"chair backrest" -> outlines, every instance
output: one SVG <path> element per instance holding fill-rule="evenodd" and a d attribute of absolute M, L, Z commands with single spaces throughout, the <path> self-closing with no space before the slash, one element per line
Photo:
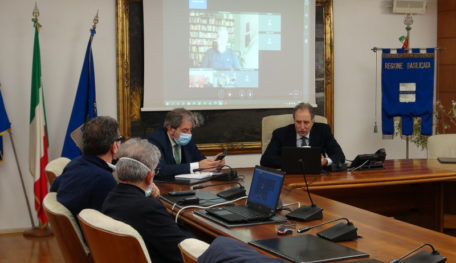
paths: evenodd
<path fill-rule="evenodd" d="M 56 177 L 60 176 L 63 171 L 65 167 L 71 160 L 65 157 L 60 157 L 51 161 L 46 165 L 45 170 L 45 172 L 49 183 L 51 186 Z"/>
<path fill-rule="evenodd" d="M 209 244 L 203 241 L 193 238 L 187 238 L 179 243 L 178 246 L 180 250 L 184 263 L 196 263 L 198 259 L 198 257 L 204 253 L 208 248 Z"/>
<path fill-rule="evenodd" d="M 49 220 L 51 228 L 56 238 L 65 260 L 65 262 L 92 262 L 87 245 L 85 245 L 81 231 L 76 220 L 70 211 L 57 200 L 57 194 L 54 192 L 50 192 L 45 197 L 43 201 L 43 205 L 47 216 Z"/>
<path fill-rule="evenodd" d="M 286 126 L 290 124 L 294 123 L 293 116 L 292 114 L 285 114 L 281 115 L 273 115 L 267 116 L 262 119 L 262 154 L 265 151 L 272 137 L 272 133 L 275 129 Z M 324 117 L 319 115 L 315 115 L 314 120 L 318 123 L 327 123 L 327 119 Z"/>
<path fill-rule="evenodd" d="M 435 159 L 438 157 L 456 157 L 456 134 L 440 134 L 438 135 L 433 135 L 428 138 L 427 147 L 428 159 Z"/>
<path fill-rule="evenodd" d="M 148 251 L 143 239 L 135 229 L 129 225 L 105 215 L 98 211 L 93 209 L 83 209 L 78 216 L 79 221 L 88 245 L 90 249 L 92 257 L 96 263 L 135 262 L 151 262 Z"/>

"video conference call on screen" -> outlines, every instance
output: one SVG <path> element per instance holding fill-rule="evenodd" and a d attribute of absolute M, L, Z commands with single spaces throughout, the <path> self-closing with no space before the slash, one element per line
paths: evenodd
<path fill-rule="evenodd" d="M 314 7 L 311 0 L 288 0 L 285 6 L 281 0 L 235 0 L 231 1 L 215 0 L 186 0 L 144 1 L 145 37 L 145 58 L 145 90 L 144 109 L 153 108 L 204 106 L 232 106 L 287 107 L 294 106 L 297 102 L 306 101 L 313 102 L 314 85 Z M 158 23 L 147 23 L 147 13 L 149 8 L 160 9 L 162 22 Z M 147 61 L 151 56 L 158 59 Z M 156 44 L 149 41 L 162 41 Z"/>

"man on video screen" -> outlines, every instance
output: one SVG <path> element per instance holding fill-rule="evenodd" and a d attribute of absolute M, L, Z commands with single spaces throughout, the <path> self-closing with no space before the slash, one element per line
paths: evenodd
<path fill-rule="evenodd" d="M 213 47 L 207 51 L 204 57 L 202 62 L 201 67 L 205 68 L 224 69 L 239 69 L 241 68 L 239 60 L 237 55 L 234 51 L 227 47 L 228 41 L 228 32 L 226 27 L 220 27 L 217 33 L 217 39 L 213 43 Z"/>

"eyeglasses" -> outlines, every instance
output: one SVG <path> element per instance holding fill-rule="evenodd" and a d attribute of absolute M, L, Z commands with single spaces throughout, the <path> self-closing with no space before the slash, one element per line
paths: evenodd
<path fill-rule="evenodd" d="M 120 141 L 118 142 L 123 142 L 124 141 L 124 137 L 123 136 L 119 136 L 118 138 L 114 140 L 115 142 Z"/>
<path fill-rule="evenodd" d="M 161 169 L 157 167 L 157 168 L 154 169 L 154 176 L 157 176 L 159 174 L 160 170 Z"/>

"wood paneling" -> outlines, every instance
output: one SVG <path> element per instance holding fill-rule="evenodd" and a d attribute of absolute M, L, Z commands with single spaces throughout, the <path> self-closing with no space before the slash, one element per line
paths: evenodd
<path fill-rule="evenodd" d="M 455 92 L 456 90 L 456 65 L 439 65 L 438 82 L 438 88 L 439 92 Z"/>
<path fill-rule="evenodd" d="M 438 27 L 438 34 L 439 38 L 456 37 L 456 29 L 455 31 L 456 25 L 456 10 L 454 11 L 439 12 Z"/>
<path fill-rule="evenodd" d="M 438 46 L 442 48 L 440 51 L 439 58 L 439 64 L 451 65 L 455 65 L 456 63 L 456 37 L 454 38 L 438 38 Z"/>
<path fill-rule="evenodd" d="M 442 11 L 456 10 L 456 1 L 452 0 L 438 0 L 438 10 L 439 12 Z"/>
<path fill-rule="evenodd" d="M 438 0 L 438 32 L 437 36 L 438 42 L 438 46 L 442 48 L 439 53 L 438 60 L 438 77 L 437 98 L 447 111 L 451 108 L 451 101 L 456 99 L 456 18 L 456 1 L 452 0 Z M 440 133 L 456 133 L 456 123 L 451 123 L 448 117 L 440 115 L 439 125 L 438 129 Z M 452 128 L 445 130 L 441 129 L 443 123 L 449 124 Z"/>

